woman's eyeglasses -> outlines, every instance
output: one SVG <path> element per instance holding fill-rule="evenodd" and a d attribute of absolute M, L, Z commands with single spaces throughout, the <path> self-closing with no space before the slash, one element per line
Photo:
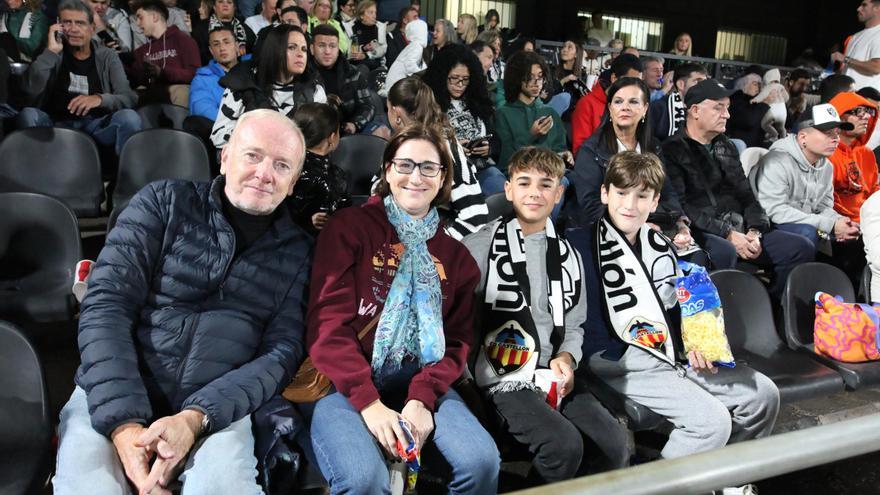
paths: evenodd
<path fill-rule="evenodd" d="M 437 177 L 444 168 L 441 164 L 429 161 L 417 162 L 407 158 L 394 158 L 391 161 L 395 170 L 402 175 L 410 175 L 417 167 L 421 175 L 425 177 Z"/>

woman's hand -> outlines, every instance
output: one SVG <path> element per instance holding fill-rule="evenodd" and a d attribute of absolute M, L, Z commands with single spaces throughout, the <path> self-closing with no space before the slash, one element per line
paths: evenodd
<path fill-rule="evenodd" d="M 400 414 L 409 424 L 416 444 L 420 450 L 428 437 L 434 429 L 434 425 L 432 413 L 425 406 L 421 401 L 415 400 L 409 400 Z"/>
<path fill-rule="evenodd" d="M 385 406 L 380 400 L 376 400 L 361 411 L 362 418 L 364 419 L 368 429 L 377 440 L 391 458 L 398 458 L 397 445 L 398 439 L 403 445 L 409 441 L 399 423 L 401 416 L 395 411 Z"/>
<path fill-rule="evenodd" d="M 311 220 L 314 227 L 318 230 L 322 230 L 325 226 L 329 217 L 326 212 L 319 212 L 312 215 Z"/>
<path fill-rule="evenodd" d="M 490 151 L 490 146 L 488 140 L 480 141 L 480 144 L 473 147 L 469 150 L 471 155 L 487 157 Z"/>

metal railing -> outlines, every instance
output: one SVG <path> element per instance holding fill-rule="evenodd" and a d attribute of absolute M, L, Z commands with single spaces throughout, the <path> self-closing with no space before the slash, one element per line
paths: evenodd
<path fill-rule="evenodd" d="M 640 57 L 660 57 L 666 60 L 678 60 L 698 63 L 706 67 L 708 72 L 717 80 L 724 82 L 738 78 L 747 67 L 758 66 L 765 69 L 778 68 L 784 77 L 796 67 L 794 67 L 729 60 L 690 56 L 683 56 L 666 53 L 639 50 Z M 556 51 L 563 46 L 562 42 L 547 40 L 536 40 L 536 50 L 549 49 Z M 621 50 L 602 46 L 584 45 L 584 50 L 594 51 L 602 55 L 619 52 Z M 821 71 L 805 69 L 815 77 L 819 75 Z"/>
<path fill-rule="evenodd" d="M 637 466 L 516 492 L 520 495 L 608 495 L 673 495 L 704 494 L 723 487 L 740 485 L 880 450 L 880 413 L 859 418 L 731 445 L 716 450 L 675 459 L 657 461 Z"/>

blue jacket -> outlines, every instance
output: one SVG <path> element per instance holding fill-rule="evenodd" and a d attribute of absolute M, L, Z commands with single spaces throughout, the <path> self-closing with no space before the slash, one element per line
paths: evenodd
<path fill-rule="evenodd" d="M 255 410 L 288 384 L 304 357 L 303 297 L 310 269 L 311 245 L 308 235 L 295 226 L 283 207 L 270 229 L 236 257 L 234 231 L 222 212 L 220 194 L 226 180 L 222 175 L 210 183 L 159 181 L 148 185 L 133 198 L 110 233 L 89 278 L 89 288 L 81 310 L 78 338 L 81 362 L 76 382 L 86 391 L 93 429 L 107 436 L 119 425 L 131 422 L 146 424 L 189 407 L 202 411 L 210 420 L 209 431 L 218 431 Z"/>
<path fill-rule="evenodd" d="M 204 117 L 214 121 L 217 117 L 223 94 L 224 88 L 219 85 L 219 79 L 226 75 L 226 71 L 213 59 L 207 65 L 198 69 L 191 83 L 190 90 L 189 110 L 191 115 L 196 115 Z"/>

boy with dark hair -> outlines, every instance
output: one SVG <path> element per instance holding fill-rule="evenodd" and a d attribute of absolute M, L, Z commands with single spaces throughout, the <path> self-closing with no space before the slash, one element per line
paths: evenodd
<path fill-rule="evenodd" d="M 525 147 L 512 156 L 509 166 L 510 179 L 505 184 L 505 195 L 513 204 L 514 213 L 497 219 L 463 240 L 480 268 L 482 277 L 476 293 L 482 304 L 481 333 L 474 370 L 475 382 L 486 394 L 510 433 L 532 451 L 534 471 L 547 483 L 573 478 L 580 465 L 584 450 L 583 434 L 597 444 L 600 452 L 594 463 L 598 469 L 614 469 L 628 464 L 627 431 L 590 393 L 580 379 L 575 383 L 574 370 L 581 361 L 583 331 L 580 326 L 586 316 L 586 299 L 582 264 L 579 255 L 565 239 L 558 236 L 549 217 L 553 208 L 560 200 L 564 189 L 561 183 L 565 168 L 562 159 L 546 148 Z M 546 403 L 537 380 L 551 373 L 557 382 L 558 402 L 549 395 Z"/>
<path fill-rule="evenodd" d="M 665 458 L 673 458 L 722 447 L 729 442 L 767 436 L 772 432 L 779 406 L 779 391 L 770 379 L 740 363 L 734 368 L 718 368 L 703 358 L 699 351 L 691 351 L 685 356 L 677 325 L 679 317 L 676 283 L 681 271 L 677 266 L 675 249 L 663 236 L 646 225 L 648 215 L 657 208 L 665 174 L 661 161 L 653 154 L 622 152 L 612 157 L 601 190 L 602 200 L 607 206 L 607 214 L 589 231 L 571 230 L 569 238 L 581 251 L 585 263 L 589 314 L 586 322 L 583 354 L 591 372 L 615 390 L 668 419 L 675 426 L 660 455 Z"/>
<path fill-rule="evenodd" d="M 497 110 L 496 130 L 501 142 L 501 148 L 498 164 L 499 169 L 506 171 L 508 162 L 516 151 L 525 146 L 542 146 L 560 154 L 566 162 L 573 165 L 573 156 L 566 148 L 566 135 L 563 123 L 560 117 L 551 107 L 544 105 L 539 97 L 550 74 L 544 58 L 537 53 L 521 51 L 514 54 L 507 63 L 504 78 L 504 85 L 506 104 Z"/>
<path fill-rule="evenodd" d="M 140 103 L 172 103 L 187 108 L 189 101 L 189 85 L 200 66 L 199 50 L 195 41 L 187 34 L 175 26 L 168 26 L 168 9 L 160 0 L 143 0 L 135 4 L 136 22 L 150 41 L 134 50 L 134 60 L 130 72 L 133 86 L 145 86 L 146 90 L 141 94 Z"/>

